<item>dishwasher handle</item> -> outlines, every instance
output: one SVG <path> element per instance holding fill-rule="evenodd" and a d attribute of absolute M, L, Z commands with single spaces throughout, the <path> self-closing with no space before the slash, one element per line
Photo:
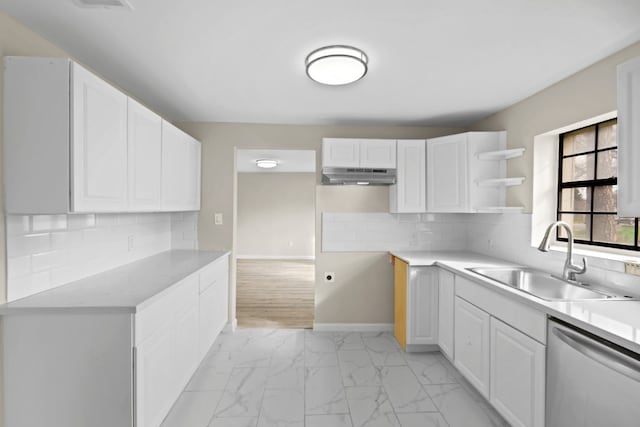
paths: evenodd
<path fill-rule="evenodd" d="M 568 345 L 585 356 L 600 364 L 609 368 L 637 382 L 640 382 L 640 361 L 637 360 L 606 345 L 586 337 L 576 332 L 563 328 L 553 326 L 552 331 L 555 336 Z"/>

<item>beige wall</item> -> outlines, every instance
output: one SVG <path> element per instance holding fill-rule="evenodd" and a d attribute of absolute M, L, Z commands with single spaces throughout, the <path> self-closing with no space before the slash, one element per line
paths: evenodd
<path fill-rule="evenodd" d="M 238 173 L 237 207 L 237 256 L 260 256 L 269 258 L 278 257 L 299 257 L 312 258 L 314 254 L 315 224 L 315 201 L 316 173 Z"/>
<path fill-rule="evenodd" d="M 640 43 L 636 43 L 518 103 L 469 127 L 472 130 L 507 130 L 509 147 L 525 147 L 526 151 L 523 157 L 509 161 L 508 176 L 527 176 L 524 184 L 509 190 L 508 203 L 512 205 L 524 205 L 527 212 L 531 212 L 532 206 L 533 141 L 534 136 L 616 110 L 616 66 L 632 58 L 640 56 Z"/>
<path fill-rule="evenodd" d="M 41 56 L 60 57 L 69 56 L 64 52 L 27 28 L 18 23 L 12 18 L 0 11 L 0 57 L 9 56 Z M 0 303 L 6 302 L 7 289 L 6 288 L 6 259 L 5 244 L 3 243 L 0 247 Z M 0 199 L 0 238 L 2 242 L 5 242 L 4 213 L 3 199 Z M 3 103 L 0 103 L 0 147 L 2 147 L 3 127 Z M 4 99 L 3 97 L 4 67 L 0 67 L 0 99 Z M 0 386 L 0 406 L 3 402 L 2 388 Z M 2 188 L 2 174 L 0 174 L 0 188 Z M 0 417 L 0 426 L 3 425 L 3 417 Z M 0 366 L 0 385 L 2 382 L 1 374 L 2 370 Z M 2 407 L 0 407 L 0 414 L 3 413 Z"/>
<path fill-rule="evenodd" d="M 321 141 L 323 137 L 428 138 L 457 132 L 461 129 L 443 128 L 373 126 L 321 126 L 197 123 L 179 123 L 181 127 L 202 142 L 203 169 L 201 210 L 199 224 L 199 244 L 201 249 L 230 249 L 234 248 L 233 233 L 235 170 L 234 149 L 268 148 L 273 149 L 312 149 L 317 151 L 317 169 L 316 184 L 320 182 Z M 388 212 L 388 187 L 346 187 L 317 185 L 316 190 L 316 230 L 315 235 L 316 255 L 316 322 L 329 323 L 393 323 L 392 284 L 392 269 L 384 253 L 361 253 L 322 254 L 320 250 L 320 213 L 325 212 Z M 231 281 L 230 316 L 235 318 L 235 277 L 232 273 Z M 336 272 L 336 283 L 324 284 L 321 274 L 326 271 Z M 214 225 L 213 216 L 215 212 L 223 213 L 225 221 L 221 226 Z"/>

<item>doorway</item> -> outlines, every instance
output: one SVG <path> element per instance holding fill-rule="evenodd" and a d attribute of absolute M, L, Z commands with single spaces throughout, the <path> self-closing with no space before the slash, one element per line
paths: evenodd
<path fill-rule="evenodd" d="M 315 162 L 315 150 L 237 150 L 237 173 L 236 314 L 239 327 L 299 328 L 312 328 L 315 306 L 315 190 L 316 185 Z M 268 169 L 257 168 L 256 160 L 275 160 L 276 166 Z"/>

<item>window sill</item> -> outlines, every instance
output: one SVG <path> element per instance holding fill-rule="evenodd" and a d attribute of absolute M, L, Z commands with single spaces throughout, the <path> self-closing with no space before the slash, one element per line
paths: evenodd
<path fill-rule="evenodd" d="M 634 251 L 630 251 L 622 249 L 606 248 L 600 248 L 595 250 L 590 246 L 575 244 L 573 252 L 575 254 L 584 256 L 589 258 L 593 258 L 623 262 L 640 262 L 640 253 Z M 566 245 L 561 243 L 556 242 L 549 247 L 551 251 L 567 253 L 567 249 Z"/>

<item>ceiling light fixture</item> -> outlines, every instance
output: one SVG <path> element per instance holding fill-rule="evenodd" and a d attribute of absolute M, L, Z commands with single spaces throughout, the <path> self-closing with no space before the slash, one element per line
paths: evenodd
<path fill-rule="evenodd" d="M 275 167 L 279 164 L 276 160 L 270 159 L 259 159 L 255 161 L 256 165 L 261 168 L 270 169 Z"/>
<path fill-rule="evenodd" d="M 93 8 L 116 9 L 128 9 L 132 11 L 135 9 L 129 0 L 73 0 L 74 3 L 79 6 L 85 8 Z"/>
<path fill-rule="evenodd" d="M 354 47 L 341 45 L 334 45 L 320 48 L 310 53 L 305 60 L 306 72 L 309 77 L 316 82 L 328 85 L 343 85 L 355 82 L 366 75 L 368 68 L 368 57 L 363 51 Z"/>

